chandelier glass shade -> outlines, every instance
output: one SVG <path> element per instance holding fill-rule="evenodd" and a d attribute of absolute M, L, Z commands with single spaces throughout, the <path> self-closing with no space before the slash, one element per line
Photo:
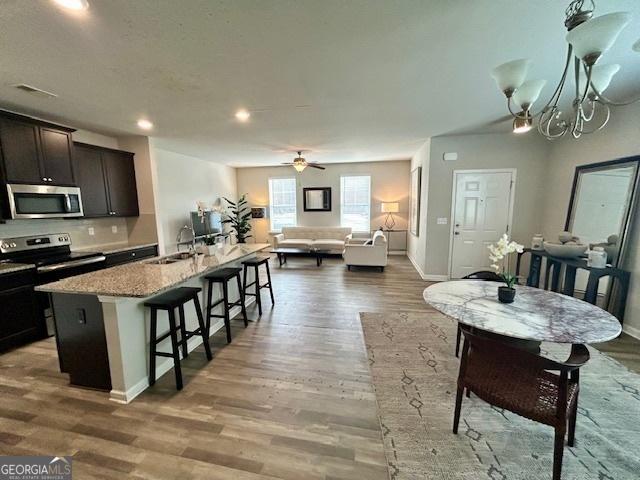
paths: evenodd
<path fill-rule="evenodd" d="M 500 65 L 492 70 L 491 75 L 507 100 L 507 107 L 514 120 L 514 132 L 522 133 L 531 129 L 536 118 L 538 132 L 550 140 L 562 137 L 569 132 L 576 139 L 585 134 L 592 133 L 605 127 L 611 115 L 611 106 L 627 105 L 640 100 L 640 98 L 622 102 L 612 100 L 603 94 L 621 67 L 617 64 L 598 64 L 599 61 L 614 44 L 623 30 L 631 21 L 631 15 L 626 12 L 610 13 L 594 18 L 595 0 L 572 0 L 566 10 L 565 25 L 568 30 L 566 59 L 562 75 L 552 95 L 538 111 L 534 111 L 533 106 L 538 101 L 547 81 L 542 79 L 526 80 L 531 63 L 529 59 L 518 59 Z M 558 107 L 566 86 L 574 95 L 571 103 L 572 111 L 566 114 Z M 640 53 L 640 39 L 633 45 L 632 50 Z M 574 82 L 573 89 L 569 84 L 572 77 Z"/>

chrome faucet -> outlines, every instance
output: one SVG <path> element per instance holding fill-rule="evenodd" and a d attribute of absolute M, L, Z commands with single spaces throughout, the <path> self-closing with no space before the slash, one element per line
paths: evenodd
<path fill-rule="evenodd" d="M 189 253 L 195 253 L 196 247 L 196 237 L 195 232 L 192 226 L 188 225 L 184 225 L 180 230 L 178 234 L 176 239 L 177 245 L 177 250 L 180 251 L 180 245 L 186 243 L 182 241 L 182 235 L 185 230 L 191 232 L 191 243 L 189 249 Z"/>

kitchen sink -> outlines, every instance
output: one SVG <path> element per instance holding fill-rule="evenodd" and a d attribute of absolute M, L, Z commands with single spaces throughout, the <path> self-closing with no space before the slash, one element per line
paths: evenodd
<path fill-rule="evenodd" d="M 178 253 L 157 259 L 152 260 L 148 263 L 163 265 L 176 263 L 185 260 L 195 257 L 193 253 L 183 252 Z"/>

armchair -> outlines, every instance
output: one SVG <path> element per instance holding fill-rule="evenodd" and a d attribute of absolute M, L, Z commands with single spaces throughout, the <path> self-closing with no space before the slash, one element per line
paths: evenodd
<path fill-rule="evenodd" d="M 372 239 L 364 244 L 347 243 L 345 246 L 344 257 L 348 270 L 353 266 L 371 266 L 378 267 L 382 272 L 387 264 L 387 243 L 384 234 L 380 231 L 376 231 Z"/>

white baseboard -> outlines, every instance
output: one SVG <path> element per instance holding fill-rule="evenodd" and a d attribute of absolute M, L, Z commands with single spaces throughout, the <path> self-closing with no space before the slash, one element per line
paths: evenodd
<path fill-rule="evenodd" d="M 410 261 L 422 279 L 425 280 L 425 275 L 421 268 L 418 265 L 414 258 L 410 255 L 408 251 L 407 252 L 407 256 Z"/>
<path fill-rule="evenodd" d="M 109 400 L 121 404 L 128 404 L 149 387 L 149 381 L 147 376 L 126 391 L 112 389 L 109 396 Z M 173 359 L 167 358 L 159 361 L 156 365 L 156 378 L 159 378 L 173 368 Z M 189 339 L 187 346 L 188 352 L 190 353 L 203 343 L 200 336 L 196 336 Z M 224 327 L 224 322 L 222 318 L 216 322 L 211 324 L 210 336 L 214 334 Z M 234 306 L 230 311 L 229 318 L 233 318 L 242 312 L 240 306 Z M 251 297 L 245 301 L 246 308 L 256 302 L 255 297 Z"/>
<path fill-rule="evenodd" d="M 436 281 L 434 282 L 448 281 L 449 279 L 448 275 L 427 274 L 426 273 L 423 278 L 428 281 Z"/>
<path fill-rule="evenodd" d="M 640 340 L 640 329 L 633 327 L 629 325 L 624 325 L 623 328 L 623 332 L 639 340 Z"/>
<path fill-rule="evenodd" d="M 408 256 L 406 251 L 404 250 L 394 250 L 392 251 L 388 251 L 388 255 L 399 255 L 403 256 L 406 255 Z"/>

